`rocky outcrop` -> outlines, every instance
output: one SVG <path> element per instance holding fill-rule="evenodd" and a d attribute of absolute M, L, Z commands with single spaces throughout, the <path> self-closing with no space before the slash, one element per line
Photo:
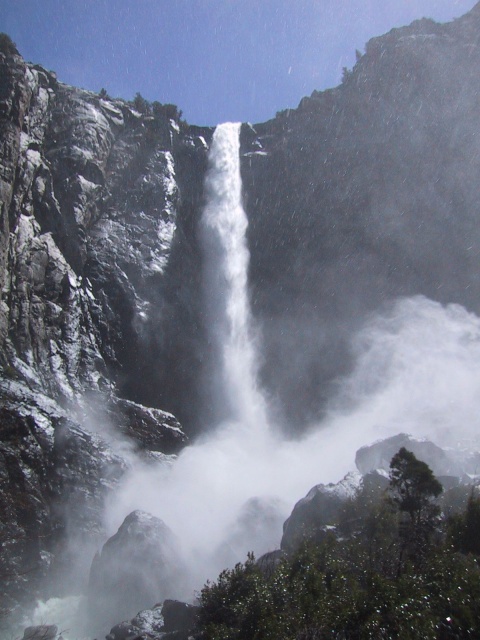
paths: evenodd
<path fill-rule="evenodd" d="M 0 383 L 3 401 L 0 410 L 0 472 L 2 479 L 0 490 L 1 519 L 0 536 L 2 543 L 0 562 L 4 578 L 1 591 L 4 608 L 12 612 L 18 603 L 35 596 L 47 575 L 53 591 L 57 580 L 63 596 L 66 590 L 62 578 L 76 569 L 77 577 L 84 575 L 95 550 L 104 538 L 103 521 L 103 506 L 108 493 L 114 489 L 131 462 L 128 452 L 156 463 L 165 462 L 185 444 L 185 437 L 173 415 L 113 398 L 108 411 L 94 411 L 92 397 L 74 410 L 63 407 L 55 400 L 19 381 L 11 380 Z M 118 433 L 125 434 L 125 442 L 119 440 Z M 65 537 L 66 530 L 69 538 L 67 545 Z"/>
<path fill-rule="evenodd" d="M 464 510 L 469 496 L 479 485 L 480 478 L 474 469 L 478 463 L 479 452 L 469 449 L 455 448 L 443 448 L 430 441 L 416 439 L 406 434 L 399 434 L 364 447 L 357 451 L 355 460 L 358 471 L 349 473 L 339 483 L 321 484 L 313 487 L 304 498 L 297 502 L 290 516 L 284 523 L 281 549 L 288 554 L 295 551 L 305 542 L 320 542 L 329 534 L 340 535 L 346 531 L 353 532 L 359 513 L 386 499 L 388 495 L 390 464 L 393 457 L 402 447 L 413 453 L 417 459 L 427 464 L 444 487 L 439 503 L 444 513 L 450 515 Z"/>
<path fill-rule="evenodd" d="M 106 640 L 127 640 L 131 638 L 147 638 L 151 640 L 159 639 L 165 636 L 163 629 L 164 627 L 164 622 L 161 605 L 157 605 L 152 609 L 141 610 L 136 616 L 129 621 L 122 622 L 114 626 L 106 637 Z"/>
<path fill-rule="evenodd" d="M 189 264 L 191 231 L 192 200 L 200 200 L 206 147 L 205 138 L 170 119 L 141 115 L 125 102 L 105 98 L 58 83 L 54 75 L 26 63 L 17 55 L 5 59 L 3 124 L 12 134 L 4 138 L 3 174 L 10 179 L 1 203 L 4 208 L 2 281 L 4 320 L 0 331 L 3 363 L 23 376 L 36 381 L 49 393 L 71 399 L 86 390 L 114 388 L 123 369 L 120 386 L 133 392 L 141 366 L 151 367 L 150 344 L 163 345 L 165 359 L 165 326 L 171 315 L 168 298 L 182 282 L 183 274 L 168 274 L 176 249 L 181 252 L 183 265 Z M 190 185 L 181 193 L 180 177 L 196 166 L 199 176 L 188 181 L 201 189 L 194 194 Z M 143 375 L 143 384 L 149 386 L 148 376 Z M 147 398 L 152 390 L 142 393 Z"/>
<path fill-rule="evenodd" d="M 361 475 L 356 473 L 350 473 L 343 480 L 336 484 L 331 483 L 327 485 L 321 484 L 314 487 L 309 491 L 306 497 L 297 502 L 290 516 L 284 523 L 281 550 L 291 552 L 298 548 L 305 541 L 320 542 L 330 530 L 334 529 L 342 508 L 348 500 L 352 500 L 360 494 L 361 482 Z"/>
<path fill-rule="evenodd" d="M 172 533 L 162 520 L 142 511 L 133 511 L 124 521 L 115 535 L 105 543 L 100 554 L 96 556 L 92 564 L 88 589 L 89 615 L 93 628 L 109 627 L 117 620 L 133 614 L 147 604 L 181 592 L 185 571 L 179 556 L 176 541 Z"/>
<path fill-rule="evenodd" d="M 176 158 L 189 168 L 198 163 L 200 175 L 206 147 L 204 138 L 162 114 L 152 117 L 136 112 L 130 105 L 58 83 L 54 74 L 24 61 L 14 48 L 0 52 L 0 289 L 0 386 L 2 486 L 0 496 L 2 550 L 0 560 L 8 575 L 2 586 L 5 608 L 10 611 L 28 594 L 33 598 L 46 575 L 57 576 L 79 556 L 65 544 L 65 531 L 93 549 L 102 537 L 101 510 L 106 494 L 114 488 L 129 463 L 117 442 L 130 442 L 127 447 L 154 462 L 167 460 L 184 446 L 186 438 L 174 416 L 158 408 L 146 408 L 134 398 L 159 406 L 163 399 L 161 377 L 171 378 L 167 364 L 153 380 L 147 373 L 181 339 L 182 323 L 175 323 L 177 337 L 161 328 L 173 316 L 165 289 L 173 299 L 180 279 L 165 277 L 176 250 L 183 254 L 183 265 L 189 264 L 188 235 L 185 231 L 194 197 L 187 187 L 181 202 Z M 179 209 L 186 212 L 179 223 Z"/>
<path fill-rule="evenodd" d="M 130 620 L 114 625 L 105 640 L 138 640 L 142 639 L 155 640 L 187 640 L 194 634 L 197 621 L 198 611 L 197 606 L 174 600 L 165 600 L 163 605 L 157 604 L 154 608 L 143 610 Z"/>

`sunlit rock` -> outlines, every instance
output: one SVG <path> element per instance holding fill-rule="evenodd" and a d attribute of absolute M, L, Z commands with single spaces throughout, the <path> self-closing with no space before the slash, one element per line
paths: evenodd
<path fill-rule="evenodd" d="M 283 551 L 291 552 L 298 548 L 304 541 L 319 542 L 324 539 L 327 533 L 334 528 L 342 508 L 347 501 L 353 499 L 358 495 L 361 485 L 361 478 L 360 474 L 353 472 L 336 484 L 331 483 L 326 485 L 322 484 L 313 487 L 305 497 L 296 504 L 290 516 L 284 524 L 283 534 L 281 545 Z"/>

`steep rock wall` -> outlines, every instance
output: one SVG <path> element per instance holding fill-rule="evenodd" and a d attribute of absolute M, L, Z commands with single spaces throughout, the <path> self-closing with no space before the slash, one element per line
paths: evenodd
<path fill-rule="evenodd" d="M 478 275 L 480 250 L 478 177 L 480 166 L 479 112 L 480 10 L 478 5 L 467 15 L 443 26 L 426 19 L 371 40 L 353 70 L 345 72 L 342 86 L 304 98 L 297 109 L 280 112 L 275 119 L 243 131 L 243 178 L 250 229 L 252 300 L 255 313 L 262 326 L 264 342 L 264 384 L 279 402 L 286 424 L 294 431 L 318 416 L 331 393 L 331 382 L 350 368 L 349 339 L 369 313 L 396 297 L 423 294 L 442 303 L 457 302 L 478 313 L 480 288 Z"/>
<path fill-rule="evenodd" d="M 60 574 L 76 555 L 63 544 L 67 528 L 81 544 L 96 545 L 102 537 L 102 505 L 107 493 L 114 487 L 130 463 L 115 444 L 128 438 L 130 448 L 155 461 L 178 452 L 187 440 L 173 414 L 139 405 L 162 406 L 164 382 L 172 377 L 167 364 L 150 374 L 156 363 L 175 362 L 175 352 L 189 331 L 189 321 L 198 287 L 189 280 L 195 272 L 190 224 L 201 195 L 207 131 L 196 131 L 166 117 L 138 113 L 129 104 L 60 84 L 53 73 L 25 62 L 11 50 L 0 53 L 1 202 L 0 221 L 0 282 L 2 289 L 0 316 L 1 486 L 0 497 L 3 583 L 4 608 L 11 610 L 28 595 L 33 596 L 46 574 Z M 192 302 L 178 316 L 176 300 L 180 294 Z"/>

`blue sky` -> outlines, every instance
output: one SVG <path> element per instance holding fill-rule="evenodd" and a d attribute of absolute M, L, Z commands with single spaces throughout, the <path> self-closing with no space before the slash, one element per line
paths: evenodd
<path fill-rule="evenodd" d="M 213 124 L 229 120 L 259 122 L 273 117 L 278 110 L 296 106 L 303 96 L 339 83 L 343 66 L 352 67 L 356 49 L 363 51 L 367 39 L 423 16 L 445 21 L 461 15 L 473 7 L 477 0 L 0 0 L 0 31 L 8 32 L 26 59 L 56 71 L 61 81 L 97 91 L 104 86 L 110 95 L 131 99 L 138 90 L 147 99 L 178 104 L 188 121 L 195 124 Z"/>

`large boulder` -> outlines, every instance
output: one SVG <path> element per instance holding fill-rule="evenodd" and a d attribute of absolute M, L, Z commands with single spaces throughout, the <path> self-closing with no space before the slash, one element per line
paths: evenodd
<path fill-rule="evenodd" d="M 147 638 L 151 640 L 162 637 L 163 633 L 164 621 L 162 613 L 162 608 L 159 604 L 151 609 L 146 609 L 141 611 L 131 620 L 122 622 L 114 626 L 106 637 L 106 640 L 128 640 L 132 638 Z"/>
<path fill-rule="evenodd" d="M 23 640 L 54 640 L 57 636 L 58 629 L 56 625 L 40 625 L 38 626 L 33 626 L 27 627 L 24 631 Z"/>
<path fill-rule="evenodd" d="M 164 632 L 187 631 L 192 630 L 195 626 L 197 622 L 199 607 L 191 604 L 175 600 L 165 600 L 162 609 L 162 613 L 164 620 Z"/>
<path fill-rule="evenodd" d="M 312 488 L 304 498 L 297 502 L 290 516 L 284 524 L 283 535 L 281 543 L 281 550 L 288 552 L 293 552 L 305 541 L 320 542 L 329 530 L 334 528 L 338 517 L 345 503 L 358 495 L 361 485 L 361 475 L 352 471 L 340 483 L 320 484 Z"/>
<path fill-rule="evenodd" d="M 94 559 L 92 564 L 88 589 L 88 607 L 94 630 L 110 628 L 117 620 L 132 616 L 138 611 L 169 596 L 174 596 L 182 591 L 184 571 L 178 552 L 176 539 L 171 531 L 163 521 L 145 512 L 137 510 L 127 516 L 115 535 L 108 539 L 101 552 Z"/>

